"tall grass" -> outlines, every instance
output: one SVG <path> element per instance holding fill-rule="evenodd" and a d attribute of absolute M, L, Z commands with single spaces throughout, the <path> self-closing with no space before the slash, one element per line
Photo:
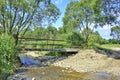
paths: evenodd
<path fill-rule="evenodd" d="M 12 73 L 14 69 L 13 64 L 15 62 L 16 56 L 15 52 L 16 48 L 15 46 L 15 42 L 13 38 L 7 34 L 1 34 L 0 37 L 0 78 L 1 76 L 0 80 L 1 79 L 6 76 L 6 74 Z"/>

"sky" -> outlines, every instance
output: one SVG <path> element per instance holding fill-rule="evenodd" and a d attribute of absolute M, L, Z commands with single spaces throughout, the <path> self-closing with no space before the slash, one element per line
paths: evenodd
<path fill-rule="evenodd" d="M 59 18 L 53 25 L 54 26 L 58 28 L 58 27 L 62 27 L 63 24 L 62 19 L 64 15 L 65 10 L 67 6 L 67 4 L 72 0 L 52 0 L 52 4 L 53 3 L 60 9 L 61 13 L 60 17 Z M 104 39 L 108 39 L 112 38 L 110 35 L 110 28 L 112 27 L 105 25 L 107 26 L 103 26 L 103 28 L 98 28 L 94 31 L 98 31 L 100 34 Z"/>

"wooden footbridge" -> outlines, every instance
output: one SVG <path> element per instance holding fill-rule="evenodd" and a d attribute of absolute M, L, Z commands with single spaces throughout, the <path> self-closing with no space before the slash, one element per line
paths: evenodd
<path fill-rule="evenodd" d="M 80 50 L 80 46 L 77 44 L 80 44 L 80 42 L 67 40 L 62 40 L 48 39 L 43 39 L 29 38 L 19 38 L 19 43 L 20 45 L 19 50 L 32 51 L 43 51 L 58 52 L 65 52 L 70 53 L 68 52 L 73 53 L 75 53 L 79 51 Z M 78 45 L 73 45 L 70 43 L 74 43 Z"/>

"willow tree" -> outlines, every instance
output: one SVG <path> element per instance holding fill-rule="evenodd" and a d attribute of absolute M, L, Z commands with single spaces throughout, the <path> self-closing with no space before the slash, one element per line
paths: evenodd
<path fill-rule="evenodd" d="M 70 31 L 76 28 L 80 28 L 79 29 L 82 33 L 84 37 L 84 42 L 85 40 L 86 44 L 88 44 L 88 40 L 91 33 L 88 28 L 92 28 L 90 29 L 94 30 L 94 28 L 99 27 L 103 27 L 103 25 L 115 25 L 113 26 L 118 25 L 116 26 L 120 25 L 120 18 L 119 20 L 120 14 L 120 0 L 79 0 L 81 1 L 75 0 L 77 1 L 73 1 L 68 4 L 66 10 L 65 15 L 63 19 L 64 25 L 64 29 L 69 30 L 67 31 L 71 30 Z"/>
<path fill-rule="evenodd" d="M 28 28 L 33 27 L 33 26 L 38 24 L 40 25 L 49 20 L 49 22 L 55 21 L 58 17 L 58 16 L 60 13 L 59 9 L 53 4 L 49 1 L 51 0 L 0 0 L 0 27 L 3 33 L 7 33 L 13 36 L 14 36 L 14 37 L 16 41 L 16 45 L 18 42 L 18 38 L 22 31 L 23 35 L 24 35 Z"/>
<path fill-rule="evenodd" d="M 88 29 L 91 28 L 93 30 L 96 26 L 101 24 L 102 15 L 101 14 L 101 8 L 102 4 L 101 4 L 100 0 L 82 0 L 78 1 L 73 1 L 68 4 L 66 10 L 65 15 L 63 19 L 64 24 L 64 28 L 67 30 L 70 30 L 71 31 L 76 28 L 78 29 L 78 27 L 80 31 L 84 37 L 84 40 L 86 44 L 87 47 L 88 45 L 88 40 L 91 33 L 92 32 Z"/>

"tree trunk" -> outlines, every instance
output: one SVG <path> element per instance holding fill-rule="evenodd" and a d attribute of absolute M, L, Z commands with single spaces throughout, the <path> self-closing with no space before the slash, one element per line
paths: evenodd
<path fill-rule="evenodd" d="M 19 44 L 18 43 L 18 36 L 19 35 L 15 34 L 13 36 L 15 40 L 15 45 Z"/>
<path fill-rule="evenodd" d="M 89 38 L 88 40 L 88 35 L 86 36 L 85 45 L 86 43 L 86 48 L 88 48 L 88 42 Z"/>

